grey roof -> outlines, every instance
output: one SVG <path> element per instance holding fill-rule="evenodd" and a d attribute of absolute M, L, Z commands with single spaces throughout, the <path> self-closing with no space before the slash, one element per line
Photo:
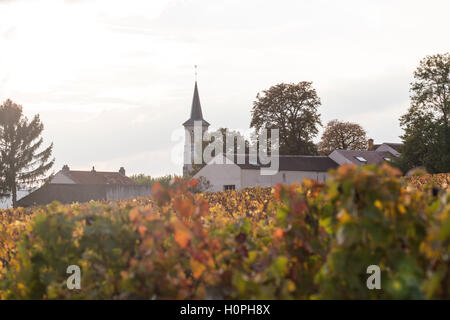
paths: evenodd
<path fill-rule="evenodd" d="M 401 152 L 401 148 L 403 147 L 403 143 L 382 143 L 387 145 L 389 146 L 393 149 L 398 152 Z"/>
<path fill-rule="evenodd" d="M 386 161 L 385 158 L 392 158 L 393 155 L 389 152 L 385 151 L 378 151 L 356 150 L 338 150 L 338 149 L 334 151 L 336 151 L 347 159 L 355 164 L 361 165 L 362 164 L 378 164 Z M 357 157 L 362 157 L 368 161 L 366 162 L 362 162 L 357 159 Z"/>
<path fill-rule="evenodd" d="M 118 172 L 87 171 L 67 170 L 61 170 L 60 172 L 73 181 L 77 184 L 107 184 L 130 185 L 135 185 L 135 182 L 130 178 L 123 175 Z"/>
<path fill-rule="evenodd" d="M 193 98 L 190 117 L 188 120 L 183 123 L 183 126 L 192 126 L 194 125 L 194 121 L 202 121 L 202 126 L 209 126 L 210 124 L 205 120 L 203 118 L 199 95 L 198 90 L 197 82 L 195 82 L 195 85 Z"/>
<path fill-rule="evenodd" d="M 327 156 L 315 156 L 293 155 L 279 155 L 279 171 L 303 171 L 322 172 L 326 172 L 331 169 L 337 168 L 338 164 Z M 245 156 L 245 163 L 241 164 L 237 163 L 236 156 L 235 154 L 234 164 L 235 163 L 242 169 L 251 169 L 256 170 L 262 167 L 270 167 L 270 164 L 265 165 L 259 164 L 252 164 L 250 163 L 248 155 Z"/>

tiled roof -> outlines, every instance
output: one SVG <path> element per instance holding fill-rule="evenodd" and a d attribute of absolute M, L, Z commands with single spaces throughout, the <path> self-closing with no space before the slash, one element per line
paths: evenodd
<path fill-rule="evenodd" d="M 378 164 L 386 161 L 385 158 L 392 158 L 392 153 L 385 151 L 378 151 L 356 150 L 335 150 L 340 154 L 350 161 L 354 163 L 359 165 L 364 164 Z M 359 161 L 356 157 L 360 157 L 365 158 L 366 162 Z"/>
<path fill-rule="evenodd" d="M 338 167 L 338 164 L 328 157 L 326 156 L 314 156 L 292 155 L 279 155 L 279 170 L 284 171 L 304 171 L 321 172 L 325 172 L 331 169 Z M 234 162 L 242 169 L 259 169 L 262 167 L 270 167 L 270 163 L 266 165 L 258 164 L 251 164 L 247 155 L 245 159 L 245 163 L 241 164 L 237 163 L 236 156 Z"/>
<path fill-rule="evenodd" d="M 86 171 L 62 170 L 60 172 L 72 180 L 77 184 L 110 184 L 131 185 L 135 184 L 133 180 L 117 172 Z"/>
<path fill-rule="evenodd" d="M 402 149 L 403 145 L 402 143 L 383 143 L 389 146 L 398 152 L 401 152 L 401 147 Z"/>

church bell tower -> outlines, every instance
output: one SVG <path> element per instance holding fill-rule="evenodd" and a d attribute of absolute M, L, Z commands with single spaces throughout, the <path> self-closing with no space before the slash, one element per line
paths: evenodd
<path fill-rule="evenodd" d="M 191 108 L 190 118 L 183 123 L 185 130 L 184 160 L 183 165 L 183 175 L 187 175 L 192 171 L 194 162 L 194 148 L 195 143 L 194 139 L 199 139 L 201 140 L 196 142 L 201 144 L 203 135 L 207 130 L 210 125 L 207 121 L 203 119 L 202 111 L 199 97 L 197 81 L 196 79 L 195 84 L 193 98 Z M 198 134 L 196 135 L 193 133 L 199 133 L 201 129 L 201 138 Z M 197 152 L 202 152 L 202 150 L 195 150 Z"/>

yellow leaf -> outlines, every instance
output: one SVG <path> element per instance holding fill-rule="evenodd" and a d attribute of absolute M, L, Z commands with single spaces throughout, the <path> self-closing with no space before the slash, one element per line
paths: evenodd
<path fill-rule="evenodd" d="M 351 216 L 347 211 L 346 209 L 342 209 L 337 216 L 339 220 L 341 223 L 345 223 L 351 220 Z"/>
<path fill-rule="evenodd" d="M 374 203 L 375 207 L 379 209 L 380 210 L 384 209 L 383 208 L 383 206 L 380 200 L 376 200 Z"/>
<path fill-rule="evenodd" d="M 406 213 L 406 209 L 402 204 L 398 204 L 397 207 L 397 208 L 401 214 L 405 214 Z"/>
<path fill-rule="evenodd" d="M 190 260 L 190 264 L 192 272 L 194 278 L 197 279 L 201 276 L 206 269 L 206 268 L 203 264 L 192 258 Z"/>
<path fill-rule="evenodd" d="M 291 280 L 288 280 L 287 283 L 287 288 L 289 292 L 291 292 L 295 291 L 296 287 L 295 283 Z"/>

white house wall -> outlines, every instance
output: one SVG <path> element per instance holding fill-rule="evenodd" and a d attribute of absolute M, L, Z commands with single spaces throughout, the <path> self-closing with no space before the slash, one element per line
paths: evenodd
<path fill-rule="evenodd" d="M 202 168 L 194 177 L 198 178 L 202 176 L 206 178 L 211 184 L 211 188 L 207 190 L 214 192 L 223 190 L 225 185 L 234 185 L 237 190 L 248 187 L 261 186 L 259 187 L 274 186 L 280 183 L 284 184 L 301 183 L 303 179 L 311 179 L 320 182 L 324 182 L 329 178 L 329 174 L 325 172 L 293 171 L 281 171 L 274 175 L 261 175 L 260 170 L 242 169 L 238 166 L 234 164 L 209 164 Z"/>
<path fill-rule="evenodd" d="M 242 171 L 241 184 L 242 188 L 257 186 L 274 186 L 280 183 L 284 184 L 301 183 L 303 179 L 310 179 L 315 180 L 319 182 L 325 182 L 329 176 L 327 172 L 320 172 L 298 171 L 281 171 L 274 175 L 261 175 L 260 170 L 252 170 L 246 169 Z"/>
<path fill-rule="evenodd" d="M 133 198 L 138 197 L 145 197 L 151 195 L 151 187 L 146 185 L 108 185 L 106 188 L 106 200 L 116 200 Z"/>
<path fill-rule="evenodd" d="M 202 176 L 206 178 L 210 183 L 212 187 L 206 191 L 222 191 L 224 185 L 235 185 L 236 190 L 241 188 L 241 168 L 235 164 L 208 164 L 201 169 L 193 178 L 198 178 Z"/>

